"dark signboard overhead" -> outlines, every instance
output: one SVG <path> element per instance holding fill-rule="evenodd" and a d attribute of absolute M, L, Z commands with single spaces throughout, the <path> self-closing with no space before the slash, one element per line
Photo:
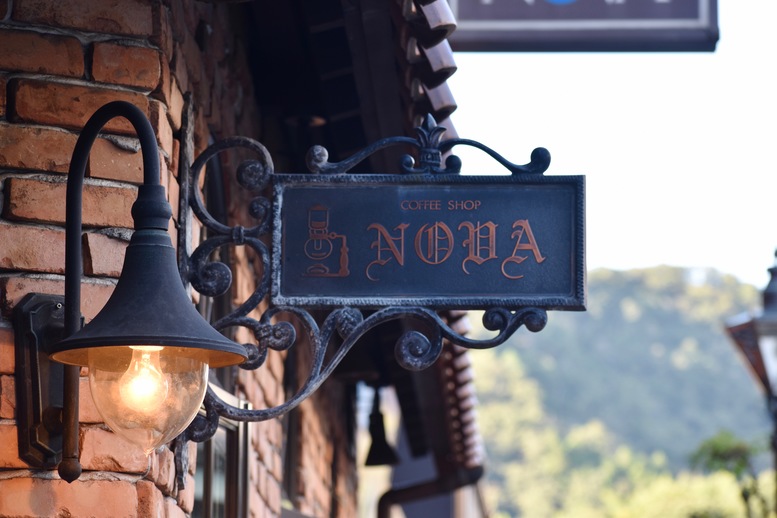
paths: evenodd
<path fill-rule="evenodd" d="M 454 50 L 461 51 L 714 51 L 719 34 L 717 23 L 717 0 L 448 0 L 458 23 L 457 29 L 449 39 Z"/>
<path fill-rule="evenodd" d="M 391 306 L 426 306 L 438 308 L 541 307 L 550 309 L 583 310 L 585 302 L 584 221 L 584 177 L 526 174 L 505 176 L 275 175 L 275 210 L 273 302 L 279 306 L 381 308 Z"/>

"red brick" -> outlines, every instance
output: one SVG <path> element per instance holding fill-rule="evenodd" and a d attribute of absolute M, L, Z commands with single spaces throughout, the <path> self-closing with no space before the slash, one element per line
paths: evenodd
<path fill-rule="evenodd" d="M 223 85 L 220 74 L 217 71 L 212 74 L 216 77 L 211 84 L 207 86 L 208 96 L 208 100 L 205 106 L 206 110 L 206 117 L 209 123 L 215 127 L 223 130 L 221 104 L 226 94 L 223 90 Z M 234 106 L 228 105 L 228 109 L 227 113 L 231 112 Z"/>
<path fill-rule="evenodd" d="M 149 36 L 153 29 L 151 3 L 146 0 L 73 0 L 65 2 L 54 0 L 15 0 L 12 16 L 13 20 L 78 29 L 86 31 L 137 36 Z"/>
<path fill-rule="evenodd" d="M 194 156 L 200 155 L 209 145 L 211 134 L 207 121 L 202 110 L 195 113 L 194 134 Z M 203 188 L 205 175 L 204 174 L 200 176 L 200 188 Z"/>
<path fill-rule="evenodd" d="M 267 488 L 269 484 L 276 483 L 271 477 L 268 472 L 266 467 L 262 464 L 256 463 L 258 467 L 257 470 L 258 483 L 257 486 L 259 493 L 263 499 L 267 500 Z"/>
<path fill-rule="evenodd" d="M 171 205 L 174 220 L 178 221 L 180 194 L 180 187 L 176 178 L 169 170 L 167 173 L 167 190 L 168 200 Z"/>
<path fill-rule="evenodd" d="M 159 85 L 153 94 L 154 97 L 162 101 L 167 107 L 167 114 L 171 125 L 176 131 L 180 129 L 181 125 L 184 102 L 183 95 L 180 89 L 178 80 L 170 74 L 169 64 L 162 62 L 161 77 Z"/>
<path fill-rule="evenodd" d="M 14 331 L 10 328 L 0 328 L 0 374 L 13 374 L 15 370 Z"/>
<path fill-rule="evenodd" d="M 102 423 L 103 420 L 96 408 L 93 399 L 91 395 L 88 378 L 84 376 L 79 379 L 79 422 L 84 423 Z"/>
<path fill-rule="evenodd" d="M 111 101 L 123 100 L 138 106 L 144 113 L 148 113 L 148 99 L 139 93 L 30 79 L 16 79 L 9 82 L 9 94 L 14 98 L 14 113 L 8 115 L 17 120 L 70 128 L 80 130 L 97 109 Z M 128 121 L 120 117 L 108 122 L 105 126 L 106 131 L 135 135 L 134 129 Z"/>
<path fill-rule="evenodd" d="M 159 99 L 166 104 L 168 104 L 170 89 L 170 85 L 171 73 L 169 64 L 165 56 L 163 56 L 160 63 L 160 80 L 156 90 L 152 93 L 152 97 Z"/>
<path fill-rule="evenodd" d="M 60 479 L 51 479 L 21 477 L 0 480 L 0 507 L 4 516 L 55 517 L 69 517 L 108 516 L 116 518 L 128 518 L 137 516 L 138 497 L 134 482 L 123 480 L 78 480 L 70 484 Z"/>
<path fill-rule="evenodd" d="M 124 261 L 125 252 L 128 243 L 122 240 L 113 238 L 102 234 L 92 233 L 87 233 L 83 235 L 84 253 L 84 271 L 85 275 L 106 276 L 117 278 L 120 276 Z"/>
<path fill-rule="evenodd" d="M 153 11 L 153 35 L 149 40 L 156 45 L 162 50 L 164 57 L 164 63 L 168 63 L 172 57 L 173 51 L 173 36 L 169 8 L 161 2 L 154 4 Z"/>
<path fill-rule="evenodd" d="M 267 504 L 271 511 L 275 513 L 280 514 L 281 510 L 281 488 L 280 484 L 267 484 Z"/>
<path fill-rule="evenodd" d="M 249 505 L 249 516 L 252 518 L 264 518 L 268 516 L 272 516 L 269 512 L 264 501 L 260 497 L 256 491 L 249 491 L 248 499 Z"/>
<path fill-rule="evenodd" d="M 142 517 L 164 517 L 164 497 L 159 490 L 155 487 L 153 483 L 145 480 L 140 480 L 136 484 L 138 503 L 138 515 Z"/>
<path fill-rule="evenodd" d="M 149 455 L 150 463 L 149 470 L 145 474 L 144 479 L 152 483 L 158 479 L 159 473 L 159 461 L 158 456 L 154 451 Z"/>
<path fill-rule="evenodd" d="M 68 170 L 77 136 L 66 131 L 49 128 L 9 124 L 0 124 L 0 163 L 6 168 L 25 169 L 66 173 Z"/>
<path fill-rule="evenodd" d="M 0 277 L 0 307 L 5 315 L 9 315 L 13 307 L 29 292 L 60 295 L 64 293 L 64 281 L 44 278 L 16 276 L 14 277 Z M 99 283 L 82 283 L 81 290 L 81 311 L 87 321 L 91 320 L 104 305 L 113 291 L 113 285 Z"/>
<path fill-rule="evenodd" d="M 64 231 L 25 225 L 11 225 L 0 221 L 0 241 L 3 245 L 0 255 L 0 269 L 57 273 L 64 273 L 65 249 L 65 235 Z"/>
<path fill-rule="evenodd" d="M 177 250 L 178 246 L 178 230 L 176 226 L 177 222 L 172 217 L 168 225 L 168 233 L 170 236 L 173 247 Z"/>
<path fill-rule="evenodd" d="M 173 152 L 171 158 L 170 171 L 175 178 L 179 178 L 178 170 L 179 166 L 180 152 L 180 139 L 173 139 Z"/>
<path fill-rule="evenodd" d="M 194 476 L 196 472 L 197 450 L 197 443 L 192 441 L 187 442 L 188 452 L 188 456 L 190 460 L 188 472 L 190 475 Z"/>
<path fill-rule="evenodd" d="M 165 105 L 160 102 L 152 99 L 149 103 L 149 110 L 150 114 L 149 118 L 157 138 L 158 143 L 162 150 L 169 156 L 173 153 L 173 132 L 167 117 L 167 109 Z"/>
<path fill-rule="evenodd" d="M 159 154 L 160 166 L 160 185 L 164 186 L 166 197 L 169 197 L 169 193 L 168 191 L 170 179 L 170 173 L 168 168 L 169 156 L 164 153 L 161 150 Z"/>
<path fill-rule="evenodd" d="M 276 380 L 282 380 L 284 375 L 284 360 L 285 356 L 280 353 L 276 352 L 270 352 L 268 355 L 266 368 L 269 368 L 272 374 Z"/>
<path fill-rule="evenodd" d="M 187 516 L 185 512 L 180 508 L 178 503 L 174 499 L 170 498 L 165 498 L 165 518 L 186 518 Z M 181 492 L 184 492 L 182 493 L 191 492 L 193 496 L 193 489 L 190 490 L 187 486 L 187 489 Z M 193 480 L 190 482 L 193 484 Z"/>
<path fill-rule="evenodd" d="M 192 17 L 193 13 L 193 9 L 187 9 L 184 4 L 184 0 L 169 0 L 171 16 L 170 16 L 173 40 L 177 42 L 183 41 L 187 32 L 196 30 L 196 25 L 193 29 L 191 26 L 193 23 Z"/>
<path fill-rule="evenodd" d="M 143 160 L 142 153 L 123 149 L 106 139 L 98 138 L 92 148 L 87 168 L 87 176 L 137 184 L 143 184 Z"/>
<path fill-rule="evenodd" d="M 179 130 L 182 123 L 182 118 L 185 101 L 183 95 L 176 79 L 171 77 L 170 98 L 168 105 L 168 116 L 174 129 Z"/>
<path fill-rule="evenodd" d="M 158 462 L 159 466 L 159 473 L 158 477 L 155 481 L 156 485 L 164 495 L 172 496 L 175 485 L 176 474 L 175 465 L 175 457 L 171 450 L 167 448 L 162 448 L 157 451 Z"/>
<path fill-rule="evenodd" d="M 182 89 L 186 91 L 191 89 L 191 84 L 189 80 L 189 75 L 186 63 L 186 56 L 180 43 L 176 42 L 172 61 L 171 62 L 171 74 L 175 78 Z"/>
<path fill-rule="evenodd" d="M 257 371 L 256 372 L 257 379 L 262 389 L 265 399 L 270 406 L 274 406 L 280 403 L 282 398 L 281 391 L 281 386 L 268 370 L 263 368 Z"/>
<path fill-rule="evenodd" d="M 82 77 L 84 73 L 84 58 L 82 46 L 76 38 L 65 36 L 46 34 L 29 31 L 1 30 L 0 35 L 0 47 L 3 51 L 0 55 L 0 69 L 11 71 L 18 71 L 74 77 Z"/>
<path fill-rule="evenodd" d="M 17 178 L 9 178 L 6 184 L 7 198 L 5 213 L 7 217 L 28 221 L 63 224 L 65 220 L 65 201 L 66 183 L 61 181 L 51 181 L 41 178 Z M 121 227 L 130 228 L 134 226 L 131 214 L 131 207 L 137 196 L 137 189 L 94 185 L 85 185 L 83 191 L 83 226 Z"/>
<path fill-rule="evenodd" d="M 187 474 L 185 488 L 183 489 L 179 489 L 176 498 L 178 507 L 183 511 L 180 515 L 183 518 L 185 516 L 183 512 L 190 513 L 192 511 L 195 497 L 195 480 L 193 476 Z M 179 516 L 178 514 L 168 515 L 169 516 Z"/>
<path fill-rule="evenodd" d="M 15 388 L 14 377 L 9 375 L 0 376 L 0 419 L 14 419 L 15 409 Z"/>
<path fill-rule="evenodd" d="M 217 22 L 211 24 L 212 31 L 210 33 L 207 48 L 208 54 L 218 63 L 225 59 L 229 53 L 235 48 L 234 39 L 234 33 L 228 30 L 229 25 L 227 21 L 229 15 L 225 5 L 218 5 Z"/>
<path fill-rule="evenodd" d="M 154 90 L 159 83 L 160 77 L 160 55 L 159 51 L 149 48 L 97 42 L 94 46 L 92 68 L 92 75 L 95 81 L 140 88 L 147 90 Z"/>
<path fill-rule="evenodd" d="M 0 469 L 5 468 L 28 468 L 28 465 L 18 457 L 18 431 L 16 426 L 10 425 L 0 424 Z M 0 515 L 4 516 L 8 516 L 6 507 L 2 504 L 4 492 L 0 488 Z"/>
<path fill-rule="evenodd" d="M 6 91 L 7 81 L 6 76 L 0 75 L 0 118 L 4 118 L 6 114 Z"/>
<path fill-rule="evenodd" d="M 81 449 L 80 460 L 84 469 L 89 470 L 129 473 L 145 473 L 149 467 L 149 460 L 140 447 L 131 443 L 111 432 L 95 426 L 81 428 Z"/>

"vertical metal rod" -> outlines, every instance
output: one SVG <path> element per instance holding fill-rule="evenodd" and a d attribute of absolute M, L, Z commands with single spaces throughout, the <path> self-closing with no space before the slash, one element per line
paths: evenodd
<path fill-rule="evenodd" d="M 68 174 L 66 197 L 66 234 L 64 339 L 81 329 L 80 299 L 83 265 L 81 244 L 83 183 L 90 150 L 100 131 L 107 122 L 116 117 L 125 117 L 134 127 L 140 141 L 143 156 L 145 185 L 160 185 L 158 148 L 153 130 L 145 114 L 135 106 L 125 101 L 116 101 L 103 106 L 87 121 L 76 143 Z M 65 370 L 63 426 L 63 457 L 58 469 L 60 476 L 69 483 L 80 477 L 82 468 L 79 461 L 79 432 L 78 427 L 80 366 L 67 366 Z"/>
<path fill-rule="evenodd" d="M 189 169 L 194 161 L 194 119 L 192 94 L 188 91 L 184 96 L 184 106 L 181 127 L 181 141 L 178 166 L 179 200 L 177 243 L 178 265 L 184 285 L 188 290 L 189 282 L 189 258 L 191 250 L 191 227 L 190 223 L 191 213 L 189 206 L 190 190 L 190 176 Z"/>
<path fill-rule="evenodd" d="M 767 383 L 765 388 L 767 392 L 766 401 L 767 410 L 772 422 L 772 433 L 769 444 L 772 455 L 772 467 L 774 471 L 774 480 L 775 486 L 773 494 L 774 501 L 771 507 L 777 517 L 777 395 L 774 393 L 771 385 Z M 762 511 L 767 513 L 766 504 L 766 500 L 762 505 Z"/>
<path fill-rule="evenodd" d="M 58 468 L 59 476 L 68 482 L 72 482 L 81 476 L 82 468 L 79 459 L 79 391 L 80 367 L 68 365 L 64 367 L 63 408 L 62 422 L 63 428 L 63 456 Z"/>

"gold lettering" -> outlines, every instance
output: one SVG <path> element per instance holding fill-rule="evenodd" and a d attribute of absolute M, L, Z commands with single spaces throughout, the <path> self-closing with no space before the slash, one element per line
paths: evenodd
<path fill-rule="evenodd" d="M 471 222 L 465 221 L 459 225 L 458 230 L 465 228 L 468 230 L 468 237 L 463 241 L 462 246 L 468 247 L 468 255 L 462 262 L 462 269 L 466 274 L 470 274 L 466 266 L 467 262 L 471 261 L 479 265 L 491 259 L 497 258 L 496 251 L 496 229 L 498 225 L 490 221 L 483 224 L 474 225 Z"/>
<path fill-rule="evenodd" d="M 460 210 L 471 211 L 479 209 L 481 202 L 480 200 L 448 200 L 448 210 L 453 211 Z"/>
<path fill-rule="evenodd" d="M 408 211 L 417 211 L 422 210 L 437 211 L 441 210 L 441 200 L 402 200 L 400 203 L 401 210 Z"/>
<path fill-rule="evenodd" d="M 541 254 L 535 238 L 532 231 L 528 220 L 518 220 L 513 223 L 512 227 L 514 230 L 510 237 L 516 239 L 516 243 L 511 257 L 506 258 L 502 263 L 501 270 L 504 276 L 509 279 L 520 279 L 524 275 L 511 275 L 507 273 L 506 268 L 507 264 L 520 264 L 529 257 L 516 255 L 519 250 L 531 250 L 537 263 L 542 263 L 545 259 Z M 527 243 L 521 242 L 524 235 L 526 235 Z"/>
<path fill-rule="evenodd" d="M 444 222 L 437 222 L 432 225 L 424 224 L 416 234 L 414 243 L 417 256 L 425 263 L 434 265 L 440 264 L 449 258 L 453 250 L 453 237 L 451 229 Z M 424 236 L 426 245 L 424 251 Z"/>
<path fill-rule="evenodd" d="M 402 266 L 404 265 L 404 231 L 410 225 L 405 223 L 399 224 L 394 230 L 400 232 L 398 236 L 392 237 L 384 226 L 378 223 L 374 223 L 368 226 L 367 230 L 377 230 L 377 235 L 375 241 L 369 246 L 376 250 L 377 258 L 368 265 L 365 270 L 367 278 L 373 281 L 379 280 L 371 275 L 370 270 L 374 265 L 383 266 L 394 259 Z"/>

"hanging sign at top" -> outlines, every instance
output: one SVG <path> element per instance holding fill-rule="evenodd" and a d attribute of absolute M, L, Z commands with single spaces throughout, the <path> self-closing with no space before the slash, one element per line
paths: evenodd
<path fill-rule="evenodd" d="M 453 50 L 464 51 L 714 51 L 719 35 L 717 23 L 717 0 L 448 0 L 457 21 L 457 30 L 449 37 Z"/>
<path fill-rule="evenodd" d="M 420 305 L 438 308 L 541 307 L 548 309 L 579 310 L 584 309 L 584 176 L 547 176 L 536 174 L 466 176 L 458 175 L 274 175 L 276 213 L 274 302 L 280 306 L 327 307 L 347 306 L 373 308 L 408 305 Z"/>
<path fill-rule="evenodd" d="M 445 129 L 428 116 L 424 124 L 416 129 L 419 138 L 399 137 L 384 138 L 341 162 L 329 163 L 327 149 L 317 146 L 308 153 L 308 167 L 313 174 L 272 174 L 273 204 L 272 304 L 279 307 L 327 308 L 346 307 L 366 309 L 419 307 L 445 309 L 535 308 L 578 311 L 585 309 L 585 214 L 584 176 L 544 176 L 551 160 L 547 149 L 535 148 L 527 165 L 514 164 L 478 141 L 457 138 L 442 140 Z M 509 171 L 510 175 L 461 175 L 461 160 L 451 152 L 457 145 L 481 149 Z M 404 155 L 395 174 L 351 174 L 350 170 L 379 150 L 393 146 L 416 150 L 414 155 Z"/>

